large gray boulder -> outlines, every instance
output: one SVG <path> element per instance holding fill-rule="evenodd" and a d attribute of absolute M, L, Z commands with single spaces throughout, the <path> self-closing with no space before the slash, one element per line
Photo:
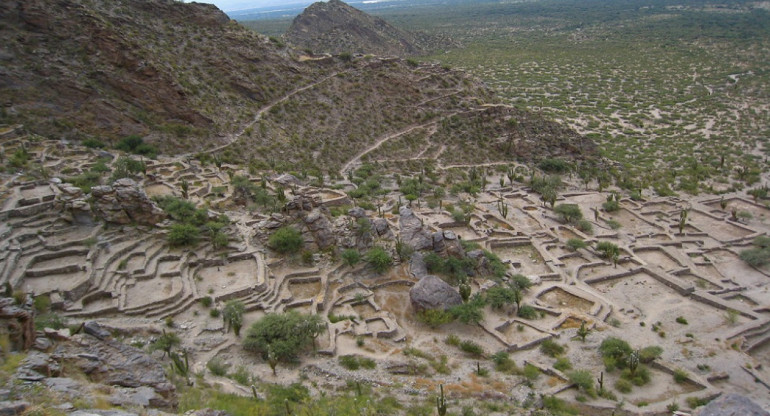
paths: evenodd
<path fill-rule="evenodd" d="M 730 393 L 721 396 L 713 400 L 705 406 L 693 414 L 696 416 L 770 416 L 770 413 L 764 410 L 758 405 L 748 398 L 734 393 Z"/>
<path fill-rule="evenodd" d="M 451 286 L 435 275 L 427 275 L 410 289 L 410 300 L 414 309 L 420 311 L 430 309 L 440 309 L 444 310 L 462 303 L 462 299 L 459 293 Z"/>
<path fill-rule="evenodd" d="M 111 386 L 117 386 L 136 389 L 142 387 L 149 387 L 155 394 L 151 394 L 144 388 L 142 396 L 149 406 L 170 409 L 176 407 L 176 398 L 175 387 L 166 377 L 164 369 L 161 363 L 143 351 L 111 339 L 102 340 L 87 334 L 73 336 L 70 342 L 61 343 L 51 355 L 51 360 L 81 371 L 93 382 Z"/>
<path fill-rule="evenodd" d="M 118 179 L 112 186 L 98 186 L 92 188 L 91 193 L 93 200 L 93 209 L 97 216 L 108 222 L 123 224 L 135 223 L 141 225 L 154 225 L 166 218 L 165 212 L 149 198 L 140 186 L 130 178 Z"/>
<path fill-rule="evenodd" d="M 401 207 L 399 210 L 400 217 L 399 221 L 401 241 L 417 250 L 432 249 L 433 247 L 433 236 L 428 230 L 424 228 L 422 220 L 415 215 L 412 210 L 406 207 Z"/>
<path fill-rule="evenodd" d="M 315 208 L 306 216 L 304 220 L 308 228 L 311 232 L 318 247 L 323 250 L 336 245 L 337 242 L 332 224 L 319 208 Z"/>

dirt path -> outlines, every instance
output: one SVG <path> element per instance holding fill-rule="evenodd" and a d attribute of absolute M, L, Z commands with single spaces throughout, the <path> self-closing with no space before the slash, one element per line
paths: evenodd
<path fill-rule="evenodd" d="M 312 88 L 338 75 L 340 72 L 335 72 L 330 75 L 315 82 L 293 90 L 280 98 L 259 109 L 256 115 L 250 122 L 246 124 L 236 133 L 229 135 L 226 143 L 209 149 L 198 152 L 182 154 L 181 157 L 188 157 L 198 153 L 211 153 L 219 151 L 230 146 L 238 140 L 248 129 L 252 127 L 261 119 L 263 114 L 275 106 L 297 94 Z"/>
<path fill-rule="evenodd" d="M 430 122 L 421 124 L 413 124 L 408 126 L 400 131 L 383 136 L 374 143 L 357 154 L 342 167 L 341 172 L 344 174 L 348 172 L 353 166 L 359 163 L 361 158 L 377 148 L 387 141 L 397 137 L 399 137 L 412 131 L 418 129 L 436 125 L 438 121 L 435 120 Z"/>

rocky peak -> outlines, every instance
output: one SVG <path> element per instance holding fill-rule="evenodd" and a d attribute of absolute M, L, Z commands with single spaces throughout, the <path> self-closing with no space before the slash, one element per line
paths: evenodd
<path fill-rule="evenodd" d="M 296 17 L 286 34 L 284 39 L 297 46 L 310 49 L 316 52 L 325 52 L 337 54 L 345 52 L 352 53 L 372 54 L 384 56 L 404 56 L 418 54 L 424 50 L 417 38 L 412 34 L 396 28 L 380 18 L 369 15 L 339 0 L 333 0 L 328 2 L 317 2 L 307 7 L 303 13 Z"/>

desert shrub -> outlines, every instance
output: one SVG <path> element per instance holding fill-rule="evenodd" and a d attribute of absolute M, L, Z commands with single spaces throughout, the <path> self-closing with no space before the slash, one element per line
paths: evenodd
<path fill-rule="evenodd" d="M 587 247 L 587 243 L 586 243 L 581 239 L 575 238 L 571 238 L 566 243 L 569 248 L 574 251 L 585 248 Z"/>
<path fill-rule="evenodd" d="M 304 315 L 291 311 L 283 314 L 271 313 L 264 316 L 253 324 L 248 330 L 243 343 L 244 349 L 258 354 L 267 360 L 269 352 L 273 354 L 278 361 L 293 361 L 306 348 L 314 343 L 314 339 L 326 328 L 319 315 Z"/>
<path fill-rule="evenodd" d="M 673 373 L 673 378 L 675 382 L 680 384 L 683 383 L 687 382 L 689 379 L 689 375 L 686 370 L 680 369 L 676 369 Z"/>
<path fill-rule="evenodd" d="M 537 319 L 538 315 L 537 311 L 531 306 L 529 305 L 523 304 L 518 310 L 518 316 L 522 318 L 530 320 Z"/>
<path fill-rule="evenodd" d="M 484 314 L 482 309 L 484 305 L 484 300 L 477 296 L 474 299 L 464 304 L 453 306 L 449 311 L 456 319 L 465 324 L 479 324 L 484 318 Z"/>
<path fill-rule="evenodd" d="M 172 246 L 195 246 L 200 241 L 200 233 L 199 228 L 191 224 L 173 224 L 167 236 L 168 243 Z"/>
<path fill-rule="evenodd" d="M 599 348 L 600 353 L 605 360 L 605 365 L 608 371 L 611 371 L 608 365 L 608 361 L 612 363 L 613 367 L 624 367 L 626 358 L 631 354 L 632 350 L 629 344 L 624 340 L 614 337 L 609 337 L 603 340 Z"/>
<path fill-rule="evenodd" d="M 639 361 L 642 363 L 648 363 L 653 361 L 659 357 L 662 354 L 663 350 L 660 346 L 649 346 L 640 350 L 639 355 Z"/>
<path fill-rule="evenodd" d="M 579 414 L 578 410 L 567 404 L 565 401 L 554 396 L 543 396 L 542 398 L 543 408 L 548 410 L 552 415 L 575 415 Z"/>
<path fill-rule="evenodd" d="M 540 351 L 544 354 L 551 357 L 556 357 L 562 355 L 565 351 L 565 347 L 556 342 L 550 338 L 543 341 L 540 345 Z"/>
<path fill-rule="evenodd" d="M 568 357 L 559 357 L 556 361 L 553 366 L 556 369 L 560 371 L 564 371 L 568 370 L 572 368 L 572 365 Z"/>
<path fill-rule="evenodd" d="M 440 309 L 428 309 L 420 311 L 416 315 L 416 319 L 421 322 L 434 329 L 440 326 L 453 321 L 454 317 L 451 312 Z"/>
<path fill-rule="evenodd" d="M 358 370 L 360 367 L 360 365 L 357 357 L 353 355 L 345 355 L 337 357 L 341 366 L 349 370 Z"/>
<path fill-rule="evenodd" d="M 570 223 L 575 223 L 583 218 L 582 212 L 580 208 L 577 204 L 560 204 L 555 206 L 554 212 L 558 214 L 563 218 L 565 222 Z"/>
<path fill-rule="evenodd" d="M 275 231 L 269 238 L 268 242 L 268 246 L 279 253 L 288 254 L 297 253 L 302 248 L 303 242 L 302 236 L 300 232 L 294 228 L 289 226 L 284 226 Z"/>
<path fill-rule="evenodd" d="M 543 160 L 538 163 L 538 168 L 547 173 L 560 174 L 567 173 L 570 169 L 570 165 L 567 161 L 560 159 L 548 158 Z"/>
<path fill-rule="evenodd" d="M 86 138 L 80 143 L 84 146 L 90 148 L 102 148 L 106 147 L 106 144 L 100 140 L 95 138 Z"/>
<path fill-rule="evenodd" d="M 526 290 L 532 286 L 532 282 L 525 276 L 521 274 L 516 274 L 512 276 L 510 283 L 512 286 L 518 288 L 522 290 Z"/>
<path fill-rule="evenodd" d="M 647 384 L 651 379 L 651 373 L 647 368 L 643 366 L 639 366 L 634 372 L 627 368 L 623 370 L 621 374 L 621 378 L 627 380 L 633 384 L 637 386 L 642 386 Z"/>
<path fill-rule="evenodd" d="M 607 212 L 614 212 L 619 210 L 619 202 L 615 200 L 610 200 L 608 201 L 607 201 L 602 204 L 602 208 Z"/>
<path fill-rule="evenodd" d="M 252 378 L 250 374 L 247 369 L 243 366 L 238 366 L 234 372 L 228 375 L 228 379 L 229 378 L 235 381 L 239 384 L 243 386 L 248 386 L 252 384 Z"/>
<path fill-rule="evenodd" d="M 630 393 L 633 387 L 633 385 L 628 381 L 624 379 L 618 379 L 615 384 L 615 389 L 622 393 Z"/>
<path fill-rule="evenodd" d="M 445 343 L 448 345 L 455 346 L 459 346 L 461 341 L 458 336 L 454 334 L 450 334 L 445 340 Z"/>
<path fill-rule="evenodd" d="M 493 362 L 497 371 L 508 373 L 513 371 L 516 369 L 516 365 L 514 361 L 510 357 L 508 353 L 504 351 L 500 351 L 490 356 Z"/>
<path fill-rule="evenodd" d="M 533 381 L 534 380 L 538 378 L 541 373 L 539 369 L 533 365 L 528 363 L 527 363 L 524 367 L 522 371 L 522 375 L 529 380 Z"/>
<path fill-rule="evenodd" d="M 591 234 L 593 231 L 593 226 L 591 222 L 587 220 L 583 219 L 584 220 L 579 220 L 576 225 L 576 228 L 581 231 L 587 234 Z"/>
<path fill-rule="evenodd" d="M 688 325 L 688 321 L 684 317 L 680 316 L 678 317 L 677 317 L 675 321 L 680 324 L 684 325 Z"/>
<path fill-rule="evenodd" d="M 462 340 L 459 345 L 460 350 L 475 357 L 479 357 L 484 355 L 484 351 L 482 346 L 477 343 L 473 341 L 467 340 Z"/>
<path fill-rule="evenodd" d="M 206 296 L 200 299 L 201 306 L 208 307 L 212 306 L 213 300 L 210 296 Z"/>
<path fill-rule="evenodd" d="M 575 384 L 580 389 L 591 397 L 596 397 L 596 393 L 594 389 L 594 379 L 592 374 L 587 370 L 576 370 L 568 373 L 567 376 L 570 382 Z"/>
<path fill-rule="evenodd" d="M 378 273 L 382 273 L 389 269 L 392 265 L 393 261 L 389 253 L 386 252 L 383 248 L 379 247 L 374 247 L 367 252 L 365 258 L 366 261 L 374 271 Z"/>
<path fill-rule="evenodd" d="M 493 309 L 500 309 L 507 305 L 515 304 L 518 299 L 517 293 L 512 289 L 497 285 L 487 290 L 486 295 L 486 301 Z"/>
<path fill-rule="evenodd" d="M 212 374 L 216 376 L 226 376 L 229 366 L 223 362 L 224 361 L 218 358 L 214 358 L 207 363 L 207 367 Z"/>

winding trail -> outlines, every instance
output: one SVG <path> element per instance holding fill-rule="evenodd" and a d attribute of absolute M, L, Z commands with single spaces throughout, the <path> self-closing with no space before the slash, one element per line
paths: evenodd
<path fill-rule="evenodd" d="M 438 122 L 438 120 L 434 120 L 426 123 L 418 124 L 412 124 L 399 131 L 385 135 L 369 146 L 357 154 L 342 167 L 341 171 L 344 175 L 354 166 L 359 163 L 361 158 L 377 148 L 387 141 L 401 136 L 414 130 L 431 126 L 435 126 Z M 434 130 L 431 134 L 435 132 Z"/>
<path fill-rule="evenodd" d="M 282 102 L 299 93 L 315 87 L 338 75 L 341 72 L 333 72 L 333 73 L 315 82 L 296 89 L 291 91 L 285 95 L 271 102 L 258 110 L 254 118 L 242 127 L 238 132 L 228 135 L 226 143 L 206 150 L 191 152 L 180 155 L 182 157 L 189 157 L 194 154 L 203 153 L 211 153 L 219 151 L 230 146 L 238 140 L 248 129 L 252 127 L 261 119 L 263 114 Z"/>

